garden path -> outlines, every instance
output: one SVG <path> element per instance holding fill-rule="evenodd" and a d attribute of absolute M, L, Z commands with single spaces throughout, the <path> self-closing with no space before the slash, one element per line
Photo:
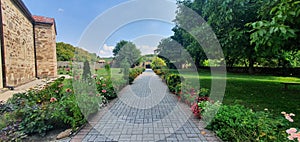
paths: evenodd
<path fill-rule="evenodd" d="M 139 141 L 191 141 L 220 141 L 211 134 L 209 135 L 203 133 L 203 128 L 194 122 L 199 122 L 199 120 L 195 121 L 191 112 L 188 106 L 182 103 L 177 101 L 175 95 L 169 93 L 167 86 L 162 81 L 152 70 L 147 70 L 135 80 L 133 84 L 126 87 L 118 94 L 118 99 L 113 102 L 111 106 L 106 107 L 104 110 L 91 120 L 89 120 L 89 125 L 84 128 L 75 136 L 70 141 L 133 141 L 141 142 Z"/>

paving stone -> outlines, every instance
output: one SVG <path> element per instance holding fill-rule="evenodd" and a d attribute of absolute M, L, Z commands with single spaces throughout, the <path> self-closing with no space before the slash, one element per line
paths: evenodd
<path fill-rule="evenodd" d="M 153 73 L 153 71 L 147 70 L 135 80 L 133 84 L 124 88 L 121 95 L 119 93 L 119 98 L 109 110 L 109 113 L 104 114 L 99 121 L 96 127 L 89 132 L 83 140 L 84 141 L 121 141 L 119 142 L 128 141 L 177 141 L 205 141 L 205 138 L 200 133 L 200 131 L 197 127 L 187 116 L 177 103 L 178 103 L 176 97 L 168 92 L 168 88 L 161 80 L 158 76 Z M 173 115 L 172 112 L 176 112 Z"/>

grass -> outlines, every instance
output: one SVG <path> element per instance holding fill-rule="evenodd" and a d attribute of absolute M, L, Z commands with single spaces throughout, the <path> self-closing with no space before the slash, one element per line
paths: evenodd
<path fill-rule="evenodd" d="M 284 86 L 281 82 L 300 82 L 300 78 L 294 77 L 286 77 L 263 75 L 254 75 L 240 74 L 228 73 L 226 78 L 223 78 L 217 75 L 213 78 L 220 79 L 226 79 L 226 89 L 225 94 L 223 100 L 223 104 L 233 105 L 234 104 L 240 104 L 252 109 L 256 111 L 263 111 L 267 108 L 270 112 L 276 115 L 281 115 L 281 112 L 284 111 L 288 113 L 294 113 L 297 115 L 294 117 L 295 123 L 293 124 L 297 127 L 300 127 L 300 85 L 290 85 L 288 90 L 284 90 Z M 193 73 L 187 71 L 183 71 L 182 75 L 189 80 L 194 84 L 195 84 L 200 80 L 201 87 L 207 88 L 211 88 L 211 83 L 212 77 L 209 71 L 205 71 L 201 70 L 198 76 Z"/>

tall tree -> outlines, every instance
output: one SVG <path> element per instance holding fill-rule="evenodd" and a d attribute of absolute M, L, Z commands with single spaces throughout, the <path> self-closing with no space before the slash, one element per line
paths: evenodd
<path fill-rule="evenodd" d="M 121 49 L 122 48 L 127 44 L 129 43 L 129 41 L 121 40 L 122 41 L 118 42 L 116 46 L 113 50 L 113 55 L 116 56 L 118 55 L 118 53 Z"/>
<path fill-rule="evenodd" d="M 135 44 L 131 42 L 127 41 L 121 41 L 117 44 L 116 49 L 117 47 L 119 48 L 115 50 L 117 54 L 115 56 L 116 64 L 120 66 L 121 62 L 124 60 L 126 60 L 130 65 L 132 67 L 136 66 L 139 62 L 141 57 L 141 51 L 138 49 L 137 48 Z M 124 46 L 119 46 L 122 45 Z M 124 44 L 125 43 L 127 44 Z"/>
<path fill-rule="evenodd" d="M 278 59 L 279 66 L 286 68 L 293 64 L 297 58 L 294 58 L 297 54 L 300 49 L 299 44 L 300 46 L 300 0 L 273 0 L 267 2 L 263 4 L 261 9 L 259 12 L 260 20 L 247 24 L 252 27 L 251 36 L 251 44 L 254 45 L 257 52 L 264 53 L 264 55 L 269 57 Z"/>
<path fill-rule="evenodd" d="M 187 0 L 179 2 L 179 9 L 177 13 L 177 16 L 175 21 L 177 25 L 173 30 L 175 34 L 174 34 L 173 38 L 180 43 L 190 51 L 191 54 L 194 57 L 196 64 L 200 61 L 205 59 L 205 55 L 201 49 L 201 46 L 190 36 L 186 32 L 179 27 L 187 26 L 195 24 L 193 18 L 188 13 L 187 15 L 184 7 L 188 7 L 196 12 L 205 19 L 212 28 L 218 38 L 222 48 L 225 55 L 225 59 L 229 66 L 233 66 L 233 65 L 241 60 L 246 59 L 248 60 L 249 71 L 252 72 L 254 64 L 256 60 L 257 56 L 254 50 L 254 46 L 250 45 L 249 41 L 250 41 L 249 37 L 250 35 L 248 32 L 250 28 L 244 25 L 247 23 L 257 21 L 257 10 L 260 5 L 256 2 L 259 0 L 215 0 L 211 1 L 197 0 L 191 1 Z M 198 29 L 197 27 L 192 31 L 203 32 L 200 25 Z M 199 58 L 200 55 L 203 58 Z"/>

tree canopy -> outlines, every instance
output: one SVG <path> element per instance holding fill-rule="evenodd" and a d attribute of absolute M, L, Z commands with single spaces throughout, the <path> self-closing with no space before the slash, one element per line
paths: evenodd
<path fill-rule="evenodd" d="M 95 54 L 97 53 L 90 53 L 87 51 L 77 47 L 74 47 L 73 45 L 62 42 L 58 42 L 56 45 L 57 59 L 57 61 L 71 61 L 75 56 L 76 54 L 76 60 L 82 62 L 86 61 L 84 60 L 93 61 L 97 61 L 99 57 Z"/>
<path fill-rule="evenodd" d="M 191 14 L 189 14 L 189 8 L 205 19 L 216 35 L 223 50 L 225 57 L 226 65 L 231 67 L 236 66 L 242 66 L 249 67 L 249 73 L 253 72 L 253 66 L 278 67 L 291 67 L 300 66 L 299 57 L 300 41 L 299 37 L 300 27 L 300 0 L 208 0 L 184 0 L 182 1 L 178 1 L 178 7 L 176 19 L 174 20 L 176 25 L 173 29 L 174 35 L 167 39 L 162 40 L 162 41 L 158 47 L 158 51 L 164 51 L 160 49 L 165 49 L 172 48 L 166 46 L 175 46 L 167 43 L 173 40 L 178 43 L 188 51 L 192 57 L 197 67 L 201 66 L 208 60 L 201 46 L 195 38 L 191 34 L 191 32 L 199 33 L 204 32 L 203 28 Z M 193 31 L 185 31 L 184 27 L 193 27 Z"/>
<path fill-rule="evenodd" d="M 124 61 L 128 62 L 131 67 L 134 67 L 137 63 L 138 65 L 140 58 L 141 60 L 141 51 L 138 49 L 137 48 L 135 44 L 129 41 L 125 41 L 123 40 L 118 43 L 117 44 L 115 49 L 113 50 L 116 62 L 117 65 L 119 66 L 123 64 L 125 64 Z"/>

